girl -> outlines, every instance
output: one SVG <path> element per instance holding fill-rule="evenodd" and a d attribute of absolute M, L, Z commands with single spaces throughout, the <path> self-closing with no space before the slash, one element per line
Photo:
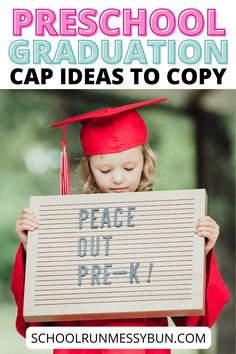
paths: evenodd
<path fill-rule="evenodd" d="M 157 99 L 126 106 L 101 110 L 68 119 L 61 123 L 54 124 L 53 126 L 62 125 L 63 129 L 61 181 L 61 194 L 68 194 L 70 190 L 66 149 L 65 129 L 66 125 L 79 120 L 82 124 L 80 139 L 85 155 L 82 159 L 80 165 L 80 173 L 84 180 L 84 193 L 116 193 L 146 191 L 152 190 L 152 183 L 156 168 L 154 155 L 147 143 L 147 128 L 141 117 L 135 109 L 143 106 L 159 102 L 165 99 Z M 206 244 L 205 248 L 207 256 L 205 312 L 204 316 L 173 317 L 175 325 L 188 326 L 207 326 L 211 327 L 216 320 L 222 308 L 229 298 L 229 293 L 221 277 L 214 257 L 213 248 L 219 235 L 219 227 L 215 221 L 208 216 L 204 216 L 198 221 L 194 231 L 196 235 L 205 238 Z M 16 327 L 19 333 L 24 336 L 27 327 L 36 323 L 25 323 L 23 316 L 24 277 L 24 269 L 27 246 L 27 232 L 34 230 L 38 227 L 37 219 L 32 211 L 26 208 L 16 222 L 16 232 L 21 242 L 16 258 L 12 281 L 12 288 L 18 308 Z M 167 326 L 167 318 L 144 318 L 142 319 L 108 320 L 61 322 L 56 325 L 91 326 Z M 135 354 L 170 354 L 169 349 L 147 350 L 92 350 L 84 349 L 62 350 L 56 349 L 53 354 L 116 354 L 120 353 Z"/>

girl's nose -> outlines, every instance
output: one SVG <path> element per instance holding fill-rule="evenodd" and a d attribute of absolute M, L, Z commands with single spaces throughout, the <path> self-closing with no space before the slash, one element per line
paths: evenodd
<path fill-rule="evenodd" d="M 112 182 L 116 184 L 120 184 L 122 183 L 124 179 L 123 174 L 121 171 L 114 171 L 112 177 Z"/>

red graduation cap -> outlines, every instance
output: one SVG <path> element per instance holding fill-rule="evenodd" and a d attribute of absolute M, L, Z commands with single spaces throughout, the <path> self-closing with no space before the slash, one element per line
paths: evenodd
<path fill-rule="evenodd" d="M 80 138 L 85 157 L 93 155 L 102 154 L 116 153 L 124 151 L 146 143 L 148 135 L 146 125 L 136 109 L 166 100 L 166 98 L 159 98 L 142 102 L 122 106 L 113 108 L 107 108 L 98 110 L 81 115 L 72 117 L 60 122 L 50 125 L 53 127 L 62 126 L 63 134 L 61 145 L 62 148 L 61 163 L 60 194 L 70 194 L 69 163 L 66 148 L 66 125 L 79 121 L 81 122 L 82 126 L 80 133 Z"/>

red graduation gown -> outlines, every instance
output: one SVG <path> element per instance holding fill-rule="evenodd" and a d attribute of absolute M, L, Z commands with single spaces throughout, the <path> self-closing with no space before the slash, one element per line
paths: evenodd
<path fill-rule="evenodd" d="M 214 251 L 211 251 L 207 257 L 206 273 L 205 316 L 174 317 L 173 320 L 177 326 L 206 326 L 211 327 L 214 323 L 219 315 L 224 305 L 230 298 L 229 292 L 221 277 L 214 255 Z M 25 337 L 27 327 L 32 326 L 41 326 L 43 323 L 25 323 L 23 316 L 24 280 L 25 272 L 25 253 L 21 244 L 17 252 L 13 270 L 11 287 L 17 306 L 16 328 L 19 333 Z M 83 321 L 63 322 L 54 324 L 52 325 L 69 326 L 151 326 L 167 326 L 167 318 L 149 318 L 145 319 L 110 320 Z M 53 354 L 137 354 L 170 354 L 170 349 L 151 349 L 147 350 L 143 349 L 122 350 L 118 349 L 104 349 L 100 350 L 92 349 L 55 349 Z"/>

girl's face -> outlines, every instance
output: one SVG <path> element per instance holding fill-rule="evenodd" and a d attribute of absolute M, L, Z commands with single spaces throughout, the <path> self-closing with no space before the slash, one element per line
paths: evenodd
<path fill-rule="evenodd" d="M 100 192 L 105 193 L 110 193 L 117 192 L 115 193 L 126 192 L 135 192 L 139 186 L 142 174 L 144 162 L 142 151 L 142 145 L 134 148 L 118 153 L 91 156 L 90 161 L 91 169 Z"/>

